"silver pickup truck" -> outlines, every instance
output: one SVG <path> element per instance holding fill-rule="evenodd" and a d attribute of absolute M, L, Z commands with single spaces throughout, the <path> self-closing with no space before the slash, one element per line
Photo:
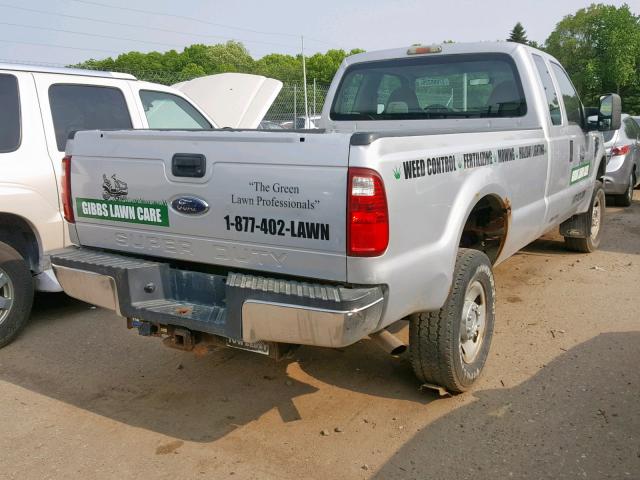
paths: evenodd
<path fill-rule="evenodd" d="M 569 249 L 586 253 L 596 249 L 600 241 L 605 202 L 601 181 L 606 166 L 601 131 L 619 128 L 621 99 L 616 95 L 603 96 L 596 122 L 591 122 L 566 72 L 554 57 L 513 42 L 422 46 L 359 54 L 346 59 L 334 78 L 322 115 L 322 130 L 276 131 L 211 130 L 207 131 L 86 131 L 75 133 L 64 160 L 63 203 L 72 239 L 78 247 L 53 255 L 51 264 L 68 295 L 114 310 L 142 335 L 161 336 L 168 345 L 189 350 L 199 343 L 217 343 L 278 357 L 295 344 L 342 348 L 369 336 L 395 355 L 406 347 L 385 328 L 400 320 L 410 319 L 410 359 L 420 381 L 440 385 L 455 393 L 468 389 L 478 377 L 487 359 L 495 318 L 495 288 L 491 269 L 548 230 L 559 226 Z"/>

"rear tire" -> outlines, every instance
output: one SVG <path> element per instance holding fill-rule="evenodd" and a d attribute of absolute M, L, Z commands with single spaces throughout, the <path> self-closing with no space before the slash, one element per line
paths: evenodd
<path fill-rule="evenodd" d="M 581 215 L 585 217 L 589 226 L 590 235 L 586 238 L 564 237 L 566 249 L 573 251 L 584 253 L 590 253 L 598 249 L 601 242 L 605 210 L 606 200 L 605 193 L 601 182 L 597 180 L 589 210 Z"/>
<path fill-rule="evenodd" d="M 33 279 L 30 271 L 22 256 L 12 247 L 0 242 L 0 349 L 12 342 L 26 324 L 30 314 L 33 301 L 34 291 Z"/>
<path fill-rule="evenodd" d="M 480 375 L 487 358 L 492 337 L 495 318 L 495 286 L 489 258 L 481 251 L 461 248 L 457 256 L 452 286 L 448 297 L 444 305 L 439 311 L 418 313 L 410 316 L 410 354 L 412 366 L 416 375 L 420 381 L 442 386 L 452 393 L 460 393 L 468 390 Z"/>
<path fill-rule="evenodd" d="M 629 179 L 629 184 L 624 194 L 615 196 L 615 202 L 617 206 L 628 207 L 632 205 L 633 199 L 633 195 L 635 184 L 635 176 L 632 172 Z"/>

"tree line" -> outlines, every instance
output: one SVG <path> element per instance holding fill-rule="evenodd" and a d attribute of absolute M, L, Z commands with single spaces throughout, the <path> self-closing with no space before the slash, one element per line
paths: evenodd
<path fill-rule="evenodd" d="M 593 4 L 561 19 L 543 44 L 528 40 L 524 26 L 518 21 L 506 40 L 527 44 L 543 50 L 556 57 L 567 70 L 586 105 L 596 105 L 600 94 L 607 92 L 619 93 L 623 100 L 623 111 L 640 115 L 640 16 L 634 14 L 626 3 L 620 7 L 602 4 Z M 226 72 L 252 73 L 275 78 L 287 83 L 302 84 L 302 55 L 270 54 L 255 60 L 241 42 L 231 41 L 223 44 L 212 45 L 196 44 L 187 47 L 181 52 L 175 51 L 142 53 L 138 52 L 127 52 L 116 57 L 99 60 L 91 59 L 74 66 L 78 67 L 131 73 L 140 79 L 168 84 L 191 79 L 200 76 Z M 307 78 L 323 84 L 329 84 L 344 58 L 364 50 L 358 49 L 349 50 L 333 49 L 306 57 Z"/>
<path fill-rule="evenodd" d="M 523 26 L 518 22 L 507 40 L 528 44 L 541 49 L 557 58 L 566 69 L 586 105 L 597 106 L 599 94 L 615 92 L 621 95 L 623 102 L 623 112 L 640 115 L 640 16 L 634 14 L 626 3 L 620 7 L 601 4 L 593 4 L 561 19 L 542 46 L 528 40 Z"/>
<path fill-rule="evenodd" d="M 278 79 L 284 82 L 301 84 L 303 80 L 302 65 L 302 55 L 270 54 L 255 60 L 241 42 L 229 41 L 222 44 L 211 45 L 195 44 L 184 48 L 182 52 L 175 51 L 142 53 L 134 51 L 122 54 L 117 57 L 100 60 L 91 59 L 73 66 L 83 68 L 125 72 L 135 75 L 138 79 L 166 84 L 170 84 L 192 79 L 201 76 L 227 72 L 250 73 Z M 350 55 L 365 51 L 360 49 L 349 50 L 333 49 L 323 53 L 317 53 L 311 56 L 306 56 L 305 60 L 308 80 L 329 84 L 344 58 Z"/>

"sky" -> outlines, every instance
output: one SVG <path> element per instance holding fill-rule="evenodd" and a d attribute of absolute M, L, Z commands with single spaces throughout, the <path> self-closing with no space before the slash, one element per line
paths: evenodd
<path fill-rule="evenodd" d="M 177 50 L 194 43 L 220 43 L 231 39 L 243 42 L 255 59 L 270 53 L 300 53 L 300 35 L 305 36 L 305 54 L 311 54 L 333 48 L 372 50 L 406 46 L 416 43 L 430 44 L 450 40 L 461 42 L 505 39 L 517 21 L 523 23 L 529 39 L 543 42 L 562 18 L 592 3 L 584 0 L 326 0 L 316 2 L 284 0 L 127 0 L 0 0 L 0 61 L 63 65 L 75 63 L 91 58 L 104 58 L 130 51 L 156 51 Z M 615 1 L 609 0 L 609 4 L 621 5 L 626 2 L 635 14 L 640 14 L 640 0 Z"/>

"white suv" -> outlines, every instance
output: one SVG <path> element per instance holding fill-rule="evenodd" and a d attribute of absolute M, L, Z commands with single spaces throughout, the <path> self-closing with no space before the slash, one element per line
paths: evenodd
<path fill-rule="evenodd" d="M 0 63 L 0 347 L 11 341 L 28 318 L 33 300 L 33 291 L 62 291 L 51 270 L 48 258 L 49 252 L 65 247 L 69 241 L 60 207 L 58 187 L 66 141 L 71 132 L 86 129 L 158 128 L 186 129 L 214 127 L 213 122 L 182 93 L 171 87 L 140 81 L 128 74 L 59 68 L 46 68 Z"/>

